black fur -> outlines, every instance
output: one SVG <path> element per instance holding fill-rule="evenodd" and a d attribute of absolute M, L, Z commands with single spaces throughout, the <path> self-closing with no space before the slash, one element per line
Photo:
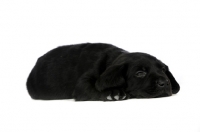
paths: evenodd
<path fill-rule="evenodd" d="M 130 53 L 112 45 L 99 43 L 91 44 L 87 43 L 83 44 L 71 45 L 59 47 L 48 52 L 38 59 L 27 80 L 27 88 L 30 95 L 33 99 L 41 99 L 45 100 L 60 99 L 70 99 L 74 98 L 76 101 L 99 100 L 107 101 L 108 100 L 121 100 L 131 98 L 149 98 L 169 96 L 178 92 L 180 87 L 166 65 L 151 55 L 144 53 Z M 108 98 L 109 94 L 111 98 Z M 120 98 L 114 98 L 118 96 Z"/>

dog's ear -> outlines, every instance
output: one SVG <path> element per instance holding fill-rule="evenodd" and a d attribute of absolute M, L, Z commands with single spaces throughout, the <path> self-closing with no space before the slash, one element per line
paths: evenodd
<path fill-rule="evenodd" d="M 97 90 L 101 91 L 106 89 L 109 88 L 116 88 L 125 86 L 126 82 L 124 76 L 125 78 L 126 70 L 127 72 L 126 67 L 127 67 L 126 64 L 119 64 L 117 65 L 113 65 L 109 67 L 100 75 L 99 79 L 97 79 L 95 86 Z"/>
<path fill-rule="evenodd" d="M 171 83 L 172 89 L 172 93 L 175 94 L 179 92 L 180 88 L 179 84 L 177 82 L 170 71 L 169 70 L 168 66 L 166 70 L 166 75 L 167 75 Z"/>

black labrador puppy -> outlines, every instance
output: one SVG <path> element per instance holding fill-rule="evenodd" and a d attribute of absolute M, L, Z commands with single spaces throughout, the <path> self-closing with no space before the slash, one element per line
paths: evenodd
<path fill-rule="evenodd" d="M 110 101 L 123 100 L 131 98 L 152 98 L 170 96 L 177 93 L 180 89 L 179 85 L 169 70 L 167 65 L 166 65 L 156 58 L 146 53 L 130 53 L 124 50 L 109 44 L 97 43 L 92 44 L 86 43 L 82 44 L 63 46 L 59 47 L 48 52 L 38 59 L 27 80 L 27 88 L 30 95 L 33 99 L 41 99 L 45 100 L 60 99 L 71 99 L 73 98 L 77 101 L 96 101 L 94 100 Z"/>

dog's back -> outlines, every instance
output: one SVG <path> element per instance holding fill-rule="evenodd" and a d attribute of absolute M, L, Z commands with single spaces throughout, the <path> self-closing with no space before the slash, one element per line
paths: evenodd
<path fill-rule="evenodd" d="M 103 54 L 105 58 L 105 54 L 109 54 L 110 59 L 116 58 L 120 54 L 118 54 L 122 50 L 112 45 L 106 44 L 79 44 L 77 45 L 72 45 L 59 47 L 48 52 L 42 56 L 38 59 L 28 78 L 27 83 L 27 87 L 28 91 L 32 98 L 37 99 L 67 99 L 72 98 L 72 94 L 75 86 L 77 82 L 81 75 L 93 68 L 98 59 L 104 59 Z"/>

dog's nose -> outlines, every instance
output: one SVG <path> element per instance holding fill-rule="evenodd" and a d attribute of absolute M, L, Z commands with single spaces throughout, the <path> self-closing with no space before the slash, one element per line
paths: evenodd
<path fill-rule="evenodd" d="M 169 85 L 169 81 L 166 79 L 158 79 L 156 82 L 157 86 L 163 88 L 161 87 L 165 87 Z"/>

